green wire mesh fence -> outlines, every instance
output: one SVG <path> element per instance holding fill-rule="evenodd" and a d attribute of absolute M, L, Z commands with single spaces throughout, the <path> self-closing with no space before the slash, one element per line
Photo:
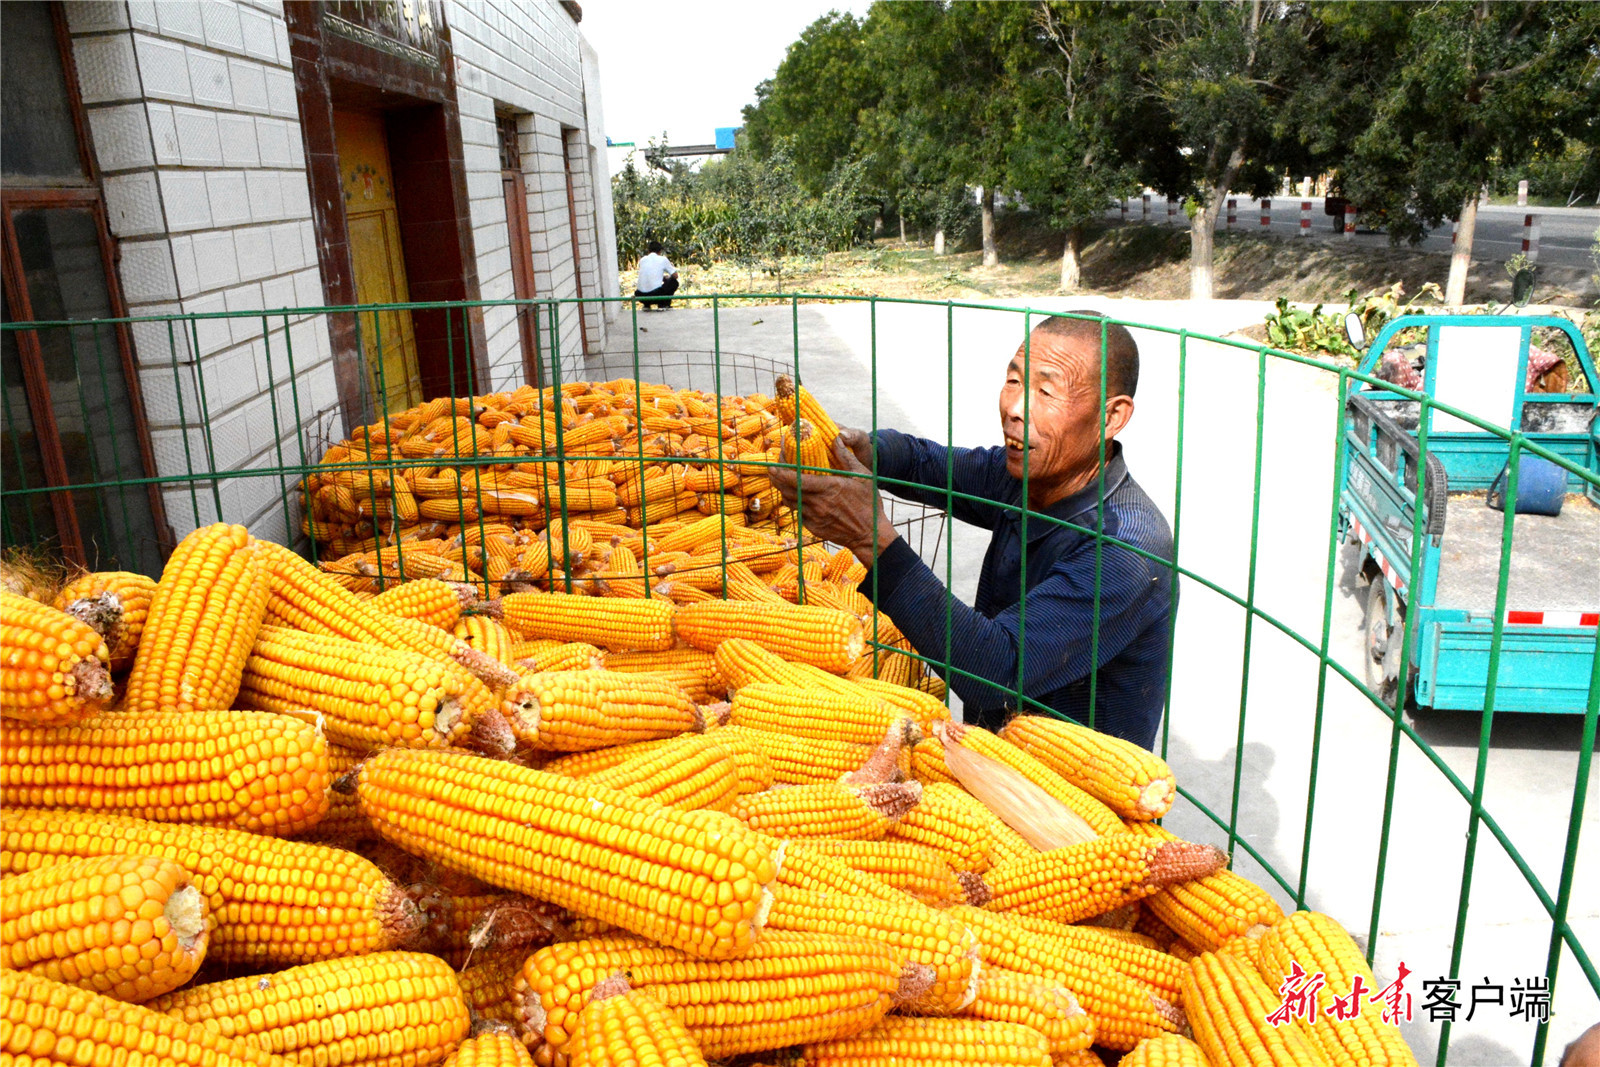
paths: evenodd
<path fill-rule="evenodd" d="M 1514 542 L 1523 530 L 1505 510 L 1481 709 L 1437 713 L 1407 705 L 1408 686 L 1370 685 L 1349 567 L 1355 539 L 1341 497 L 1350 456 L 1390 448 L 1348 400 L 1360 392 L 1415 405 L 1415 455 L 1381 457 L 1400 473 L 1396 491 L 1410 506 L 1410 575 L 1425 567 L 1431 414 L 1440 411 L 1505 444 L 1511 501 L 1524 454 L 1556 463 L 1580 498 L 1600 500 L 1594 439 L 1576 453 L 1339 364 L 1185 330 L 1122 321 L 1137 336 L 1142 364 L 1137 415 L 1124 438 L 1129 464 L 1172 526 L 1173 559 L 1150 555 L 1097 527 L 1073 527 L 1095 541 L 1095 617 L 1104 547 L 1126 549 L 1171 573 L 1174 615 L 1167 706 L 1156 748 L 1174 767 L 1182 798 L 1167 823 L 1183 836 L 1225 842 L 1237 868 L 1290 906 L 1327 910 L 1356 934 L 1381 975 L 1411 974 L 1406 1034 L 1420 1057 L 1448 1063 L 1540 1062 L 1600 1017 L 1600 976 L 1584 944 L 1600 935 L 1600 861 L 1582 833 L 1595 820 L 1590 771 L 1600 707 L 1600 661 L 1589 629 L 1587 697 L 1581 713 L 1559 716 L 1496 714 Z M 441 456 L 373 446 L 370 462 L 323 463 L 327 451 L 364 425 L 384 425 L 412 383 L 392 383 L 382 358 L 363 371 L 361 352 L 383 352 L 384 312 L 443 312 L 442 394 L 455 402 L 516 387 L 534 372 L 554 395 L 580 381 L 656 382 L 713 395 L 719 424 L 725 398 L 770 391 L 781 373 L 809 387 L 842 424 L 906 430 L 954 446 L 993 441 L 994 395 L 1014 351 L 1031 381 L 1033 327 L 1055 312 L 974 304 L 837 297 L 682 297 L 671 317 L 645 316 L 630 300 L 610 309 L 612 340 L 601 355 L 561 351 L 582 301 L 491 302 L 315 308 L 135 319 L 3 324 L 0 537 L 98 568 L 158 572 L 175 538 L 206 522 L 233 521 L 315 557 L 329 541 L 311 523 L 300 488 L 307 475 L 343 472 L 372 513 L 342 541 L 393 537 L 377 504 L 395 478 L 446 464 L 463 472 L 450 527 L 480 532 L 496 514 L 482 481 L 512 462 L 544 472 L 542 512 L 570 530 L 564 421 L 538 421 L 539 443 L 512 458 L 454 444 Z M 889 519 L 954 596 L 970 597 L 983 535 L 946 516 L 976 497 L 956 489 L 952 458 L 939 507 L 894 500 Z M 542 351 L 531 361 L 498 342 L 468 324 L 512 313 L 533 316 Z M 946 601 L 943 645 L 914 655 L 946 680 L 961 677 L 952 599 Z M 1021 609 L 1013 707 L 1050 712 L 1025 686 L 1026 607 Z M 984 501 L 1017 517 L 1026 559 L 1029 531 L 1073 524 L 1027 507 Z M 1419 612 L 1404 613 L 1397 678 L 1412 678 Z M 734 463 L 718 446 L 708 457 L 649 456 L 650 462 Z M 616 457 L 647 459 L 638 422 Z M 874 471 L 869 477 L 889 496 L 913 487 Z M 1600 545 L 1570 561 L 1572 568 L 1600 567 Z M 1102 662 L 1094 627 L 1088 661 Z M 353 353 L 335 360 L 333 336 Z M 1089 721 L 1098 705 L 1089 674 Z"/>

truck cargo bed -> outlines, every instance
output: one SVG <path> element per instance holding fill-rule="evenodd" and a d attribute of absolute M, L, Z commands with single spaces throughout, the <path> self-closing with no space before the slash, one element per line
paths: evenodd
<path fill-rule="evenodd" d="M 1507 610 L 1592 611 L 1600 607 L 1600 509 L 1578 494 L 1567 495 L 1560 516 L 1516 515 L 1515 520 L 1507 602 Z M 1435 607 L 1489 612 L 1494 607 L 1504 515 L 1485 506 L 1485 493 L 1451 494 L 1446 517 Z"/>

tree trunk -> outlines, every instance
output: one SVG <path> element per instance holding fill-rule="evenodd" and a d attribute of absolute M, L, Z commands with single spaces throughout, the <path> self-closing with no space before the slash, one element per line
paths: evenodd
<path fill-rule="evenodd" d="M 1445 304 L 1457 307 L 1465 302 L 1465 289 L 1472 256 L 1475 228 L 1478 209 L 1477 195 L 1473 193 L 1464 200 L 1459 220 L 1445 294 Z"/>
<path fill-rule="evenodd" d="M 1082 237 L 1082 227 L 1074 226 L 1069 229 L 1065 239 L 1061 263 L 1060 278 L 1060 287 L 1063 292 L 1071 293 L 1077 290 L 1081 282 L 1081 272 L 1080 253 Z"/>
<path fill-rule="evenodd" d="M 1214 242 L 1216 221 L 1223 199 L 1212 199 L 1197 211 L 1191 221 L 1191 300 L 1211 300 L 1214 296 Z"/>
<path fill-rule="evenodd" d="M 900 240 L 903 247 L 906 243 L 906 228 L 904 216 L 900 215 L 898 218 L 900 235 Z"/>
<path fill-rule="evenodd" d="M 874 216 L 872 233 L 874 238 L 879 236 L 884 232 L 885 224 L 882 212 L 880 212 Z"/>
<path fill-rule="evenodd" d="M 946 252 L 946 239 L 944 227 L 940 226 L 935 230 L 933 242 L 933 251 L 936 256 L 943 256 Z"/>
<path fill-rule="evenodd" d="M 994 195 L 992 188 L 984 187 L 981 196 L 981 215 L 983 262 L 983 267 L 997 267 L 1000 263 L 995 234 Z"/>

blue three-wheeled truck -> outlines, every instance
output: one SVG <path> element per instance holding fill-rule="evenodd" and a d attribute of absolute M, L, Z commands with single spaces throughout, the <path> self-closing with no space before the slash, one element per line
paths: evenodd
<path fill-rule="evenodd" d="M 1368 686 L 1390 703 L 1401 694 L 1400 669 L 1407 664 L 1406 694 L 1418 707 L 1481 711 L 1485 706 L 1500 581 L 1506 581 L 1494 708 L 1498 711 L 1583 713 L 1590 701 L 1600 609 L 1600 488 L 1571 471 L 1524 450 L 1518 465 L 1514 498 L 1507 493 L 1509 440 L 1448 412 L 1430 407 L 1424 463 L 1419 438 L 1422 402 L 1392 388 L 1355 381 L 1347 398 L 1339 516 L 1352 578 L 1367 581 L 1364 629 Z M 1600 472 L 1596 366 L 1579 330 L 1565 317 L 1514 315 L 1405 315 L 1382 327 L 1357 368 L 1497 427 L 1520 429 L 1529 441 L 1592 475 Z M 1510 551 L 1502 560 L 1506 510 L 1514 513 Z"/>

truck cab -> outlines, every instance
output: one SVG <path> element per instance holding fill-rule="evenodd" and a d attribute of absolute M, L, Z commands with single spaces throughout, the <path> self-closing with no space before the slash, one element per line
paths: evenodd
<path fill-rule="evenodd" d="M 1368 686 L 1388 703 L 1400 696 L 1403 662 L 1406 694 L 1420 707 L 1482 712 L 1488 702 L 1491 661 L 1495 671 L 1493 706 L 1496 711 L 1583 713 L 1591 700 L 1600 614 L 1600 426 L 1595 363 L 1576 325 L 1557 315 L 1404 315 L 1381 328 L 1357 366 L 1378 382 L 1353 380 L 1345 404 L 1339 519 L 1355 573 L 1367 581 L 1364 629 Z M 1519 459 L 1512 477 L 1513 440 Z"/>

